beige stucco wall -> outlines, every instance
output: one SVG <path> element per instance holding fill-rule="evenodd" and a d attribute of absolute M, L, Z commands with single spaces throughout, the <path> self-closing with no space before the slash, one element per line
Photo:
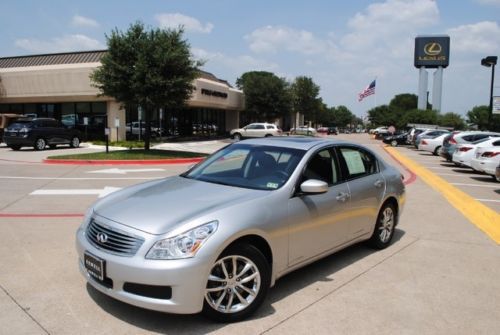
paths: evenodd
<path fill-rule="evenodd" d="M 109 97 L 98 96 L 99 91 L 91 85 L 90 75 L 101 63 L 86 63 L 84 64 L 69 64 L 11 68 L 0 68 L 0 103 L 51 103 L 97 101 L 107 101 L 108 123 L 110 130 L 110 140 L 116 140 L 118 131 L 118 139 L 125 139 L 125 125 L 126 121 L 125 112 L 115 100 Z M 226 126 L 228 130 L 238 127 L 239 119 L 239 111 L 244 108 L 244 97 L 242 91 L 229 87 L 222 83 L 198 77 L 193 83 L 196 88 L 187 104 L 191 107 L 202 107 L 226 110 Z M 222 96 L 203 94 L 203 90 L 207 90 L 228 95 Z M 115 118 L 119 118 L 120 126 L 117 131 L 115 125 Z"/>
<path fill-rule="evenodd" d="M 30 67 L 14 68 L 4 68 L 0 69 L 1 90 L 0 102 L 8 103 L 31 102 L 50 102 L 111 100 L 110 98 L 98 97 L 98 90 L 91 86 L 91 82 L 89 76 L 100 63 L 89 63 L 87 64 L 76 64 L 54 65 Z"/>
<path fill-rule="evenodd" d="M 84 64 L 68 64 L 13 68 L 0 68 L 0 103 L 58 102 L 79 101 L 105 101 L 114 99 L 107 97 L 98 97 L 99 91 L 91 85 L 90 75 L 101 63 L 88 63 Z M 198 77 L 193 84 L 196 88 L 188 102 L 190 107 L 203 107 L 237 111 L 243 109 L 244 105 L 243 93 L 224 84 Z M 227 98 L 202 94 L 203 89 L 226 93 Z"/>

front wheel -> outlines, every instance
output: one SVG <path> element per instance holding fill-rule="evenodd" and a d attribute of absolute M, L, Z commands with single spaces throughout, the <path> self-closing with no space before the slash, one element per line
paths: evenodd
<path fill-rule="evenodd" d="M 203 310 L 203 314 L 208 317 L 219 322 L 235 322 L 244 319 L 256 311 L 265 299 L 269 288 L 271 271 L 270 266 L 263 254 L 256 248 L 247 244 L 233 246 L 224 251 L 212 267 L 210 271 L 205 292 L 205 297 Z"/>
<path fill-rule="evenodd" d="M 240 141 L 241 139 L 241 134 L 237 133 L 236 132 L 233 136 L 234 140 L 236 141 Z"/>
<path fill-rule="evenodd" d="M 38 138 L 35 142 L 34 146 L 35 150 L 39 151 L 44 150 L 47 144 L 44 138 Z"/>
<path fill-rule="evenodd" d="M 15 151 L 19 151 L 21 147 L 22 146 L 15 145 L 11 145 L 10 148 Z"/>
<path fill-rule="evenodd" d="M 393 204 L 389 203 L 385 203 L 381 209 L 379 213 L 373 234 L 368 242 L 370 246 L 376 249 L 383 249 L 387 247 L 390 243 L 393 237 L 395 229 L 397 217 L 395 208 Z"/>

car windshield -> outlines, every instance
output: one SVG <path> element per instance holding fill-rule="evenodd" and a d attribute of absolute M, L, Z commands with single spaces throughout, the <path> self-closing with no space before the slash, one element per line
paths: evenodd
<path fill-rule="evenodd" d="M 8 128 L 19 128 L 28 127 L 32 125 L 32 121 L 30 120 L 17 120 L 17 121 L 11 124 Z"/>
<path fill-rule="evenodd" d="M 303 150 L 271 146 L 251 145 L 240 143 L 228 146 L 210 156 L 204 161 L 185 173 L 181 175 L 183 177 L 213 183 L 246 188 L 262 190 L 273 190 L 278 189 L 285 184 L 301 159 L 306 152 Z"/>

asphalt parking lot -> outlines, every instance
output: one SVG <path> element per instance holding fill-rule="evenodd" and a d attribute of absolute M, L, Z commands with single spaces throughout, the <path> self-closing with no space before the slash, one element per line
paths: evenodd
<path fill-rule="evenodd" d="M 111 299 L 87 285 L 78 270 L 74 239 L 76 230 L 87 207 L 100 196 L 121 187 L 183 172 L 189 165 L 120 166 L 78 165 L 49 165 L 41 163 L 44 156 L 69 153 L 75 149 L 61 149 L 36 152 L 29 150 L 15 152 L 0 146 L 0 334 L 121 334 L 125 333 L 204 334 L 301 334 L 313 332 L 319 334 L 363 334 L 376 332 L 383 334 L 497 334 L 500 327 L 500 244 L 474 224 L 437 189 L 431 186 L 418 174 L 421 170 L 411 172 L 394 159 L 382 145 L 365 134 L 348 134 L 335 137 L 364 144 L 373 149 L 401 170 L 407 181 L 407 202 L 393 244 L 385 250 L 376 252 L 362 245 L 356 245 L 281 278 L 258 313 L 252 319 L 236 324 L 215 324 L 198 315 L 171 315 L 143 310 Z M 485 176 L 476 175 L 450 165 L 439 158 L 405 147 L 396 147 L 395 153 L 424 167 L 450 185 L 461 190 L 493 212 L 493 225 L 500 225 L 500 184 Z M 185 146 L 212 151 L 228 142 L 213 142 L 207 145 L 191 144 Z M 76 151 L 97 150 L 90 148 L 81 148 Z"/>

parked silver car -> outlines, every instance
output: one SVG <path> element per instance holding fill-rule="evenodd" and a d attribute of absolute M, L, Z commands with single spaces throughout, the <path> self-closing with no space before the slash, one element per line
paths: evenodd
<path fill-rule="evenodd" d="M 375 248 L 386 248 L 390 243 L 405 202 L 405 190 L 401 174 L 369 149 L 355 144 L 322 138 L 272 137 L 238 142 L 223 148 L 181 175 L 139 184 L 108 195 L 90 208 L 76 234 L 80 270 L 90 284 L 107 295 L 130 304 L 153 310 L 175 313 L 196 313 L 202 311 L 211 318 L 227 322 L 241 320 L 255 311 L 264 300 L 269 288 L 285 274 L 355 243 L 366 240 Z"/>

